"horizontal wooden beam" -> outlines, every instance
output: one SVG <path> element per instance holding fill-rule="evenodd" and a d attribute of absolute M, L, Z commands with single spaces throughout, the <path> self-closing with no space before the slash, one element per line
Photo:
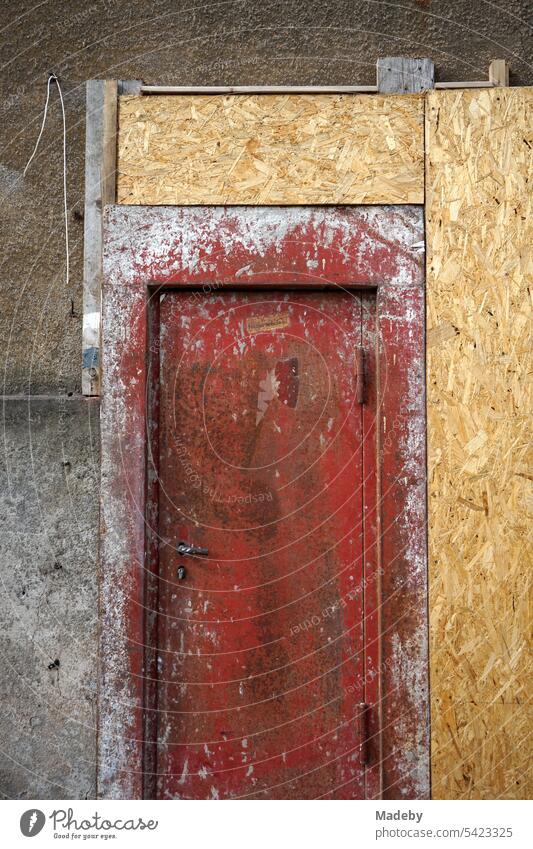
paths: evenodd
<path fill-rule="evenodd" d="M 256 94 L 378 94 L 378 87 L 374 85 L 362 86 L 228 86 L 175 86 L 153 85 L 141 85 L 139 95 L 201 95 Z M 491 88 L 499 84 L 489 80 L 472 81 L 437 82 L 434 86 L 435 89 L 454 89 Z M 126 95 L 132 92 L 121 92 Z"/>
<path fill-rule="evenodd" d="M 474 89 L 491 88 L 495 86 L 495 84 L 489 80 L 479 80 L 475 81 L 463 81 L 441 82 L 435 84 L 434 88 L 442 90 L 449 89 Z"/>
<path fill-rule="evenodd" d="M 252 86 L 184 86 L 141 85 L 141 94 L 166 94 L 199 95 L 228 94 L 318 94 L 328 93 L 332 94 L 347 93 L 377 93 L 378 89 L 376 85 L 359 86 L 355 85 L 323 86 L 292 86 L 274 85 Z"/>

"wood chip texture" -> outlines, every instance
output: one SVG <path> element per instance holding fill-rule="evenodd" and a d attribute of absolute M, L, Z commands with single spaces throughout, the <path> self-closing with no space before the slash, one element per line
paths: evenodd
<path fill-rule="evenodd" d="M 532 488 L 531 447 L 531 285 L 533 281 L 533 88 L 437 92 L 428 94 L 426 152 L 429 451 L 429 506 L 433 796 L 437 798 L 528 798 L 533 790 L 528 755 L 532 716 L 527 694 L 533 680 L 530 649 Z"/>
<path fill-rule="evenodd" d="M 208 95 L 121 96 L 119 106 L 117 202 L 125 204 L 168 205 L 221 204 L 342 204 L 423 203 L 424 190 L 423 163 L 424 104 L 422 95 L 398 96 L 333 95 Z"/>

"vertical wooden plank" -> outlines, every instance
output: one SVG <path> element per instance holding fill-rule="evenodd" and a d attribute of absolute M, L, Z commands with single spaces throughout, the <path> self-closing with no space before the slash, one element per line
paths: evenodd
<path fill-rule="evenodd" d="M 533 88 L 494 88 L 477 91 L 433 92 L 427 97 L 426 202 L 428 261 L 428 404 L 430 585 L 433 785 L 435 798 L 529 798 L 533 781 L 523 762 L 532 713 L 528 694 L 533 671 L 528 645 L 530 624 L 531 552 L 528 543 L 532 489 L 528 459 L 530 442 L 532 318 L 530 292 L 533 269 L 533 207 L 531 189 L 533 178 Z"/>
<path fill-rule="evenodd" d="M 402 57 L 385 57 L 377 60 L 377 79 L 378 91 L 383 94 L 394 94 L 419 93 L 434 88 L 434 63 L 430 58 L 413 59 Z"/>
<path fill-rule="evenodd" d="M 102 272 L 102 211 L 105 205 L 115 202 L 116 182 L 117 85 L 117 80 L 88 80 L 86 88 L 86 153 L 85 186 L 84 249 L 83 329 L 82 336 L 82 394 L 87 395 L 100 395 L 100 328 Z"/>
<path fill-rule="evenodd" d="M 506 60 L 500 59 L 491 60 L 489 67 L 489 82 L 496 86 L 509 86 L 509 66 Z"/>

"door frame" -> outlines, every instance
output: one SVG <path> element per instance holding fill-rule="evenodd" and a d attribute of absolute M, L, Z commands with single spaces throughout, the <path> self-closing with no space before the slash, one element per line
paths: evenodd
<path fill-rule="evenodd" d="M 150 653 L 145 651 L 145 636 L 154 625 L 149 612 L 151 589 L 149 570 L 154 542 L 147 529 L 152 523 L 150 495 L 155 485 L 147 461 L 156 427 L 152 398 L 158 377 L 152 366 L 158 360 L 151 329 L 157 318 L 154 295 L 172 287 L 208 294 L 224 288 L 376 290 L 377 358 L 377 415 L 368 432 L 377 444 L 376 511 L 366 519 L 378 529 L 372 542 L 374 565 L 394 562 L 394 570 L 381 572 L 375 627 L 379 633 L 380 740 L 385 756 L 379 764 L 380 798 L 422 799 L 430 796 L 427 565 L 424 249 L 423 207 L 417 206 L 283 207 L 152 207 L 106 206 L 104 218 L 104 262 L 101 433 L 102 460 L 99 593 L 100 621 L 97 778 L 99 798 L 143 798 L 145 757 L 143 742 L 147 720 L 144 709 L 150 694 Z"/>

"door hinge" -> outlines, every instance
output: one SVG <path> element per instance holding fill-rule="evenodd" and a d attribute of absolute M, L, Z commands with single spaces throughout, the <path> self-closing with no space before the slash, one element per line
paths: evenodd
<path fill-rule="evenodd" d="M 358 347 L 356 350 L 356 400 L 358 404 L 364 404 L 365 400 L 365 353 L 363 347 Z"/>
<path fill-rule="evenodd" d="M 359 761 L 362 766 L 369 764 L 369 721 L 370 705 L 366 703 L 360 703 L 358 706 L 359 730 Z"/>

